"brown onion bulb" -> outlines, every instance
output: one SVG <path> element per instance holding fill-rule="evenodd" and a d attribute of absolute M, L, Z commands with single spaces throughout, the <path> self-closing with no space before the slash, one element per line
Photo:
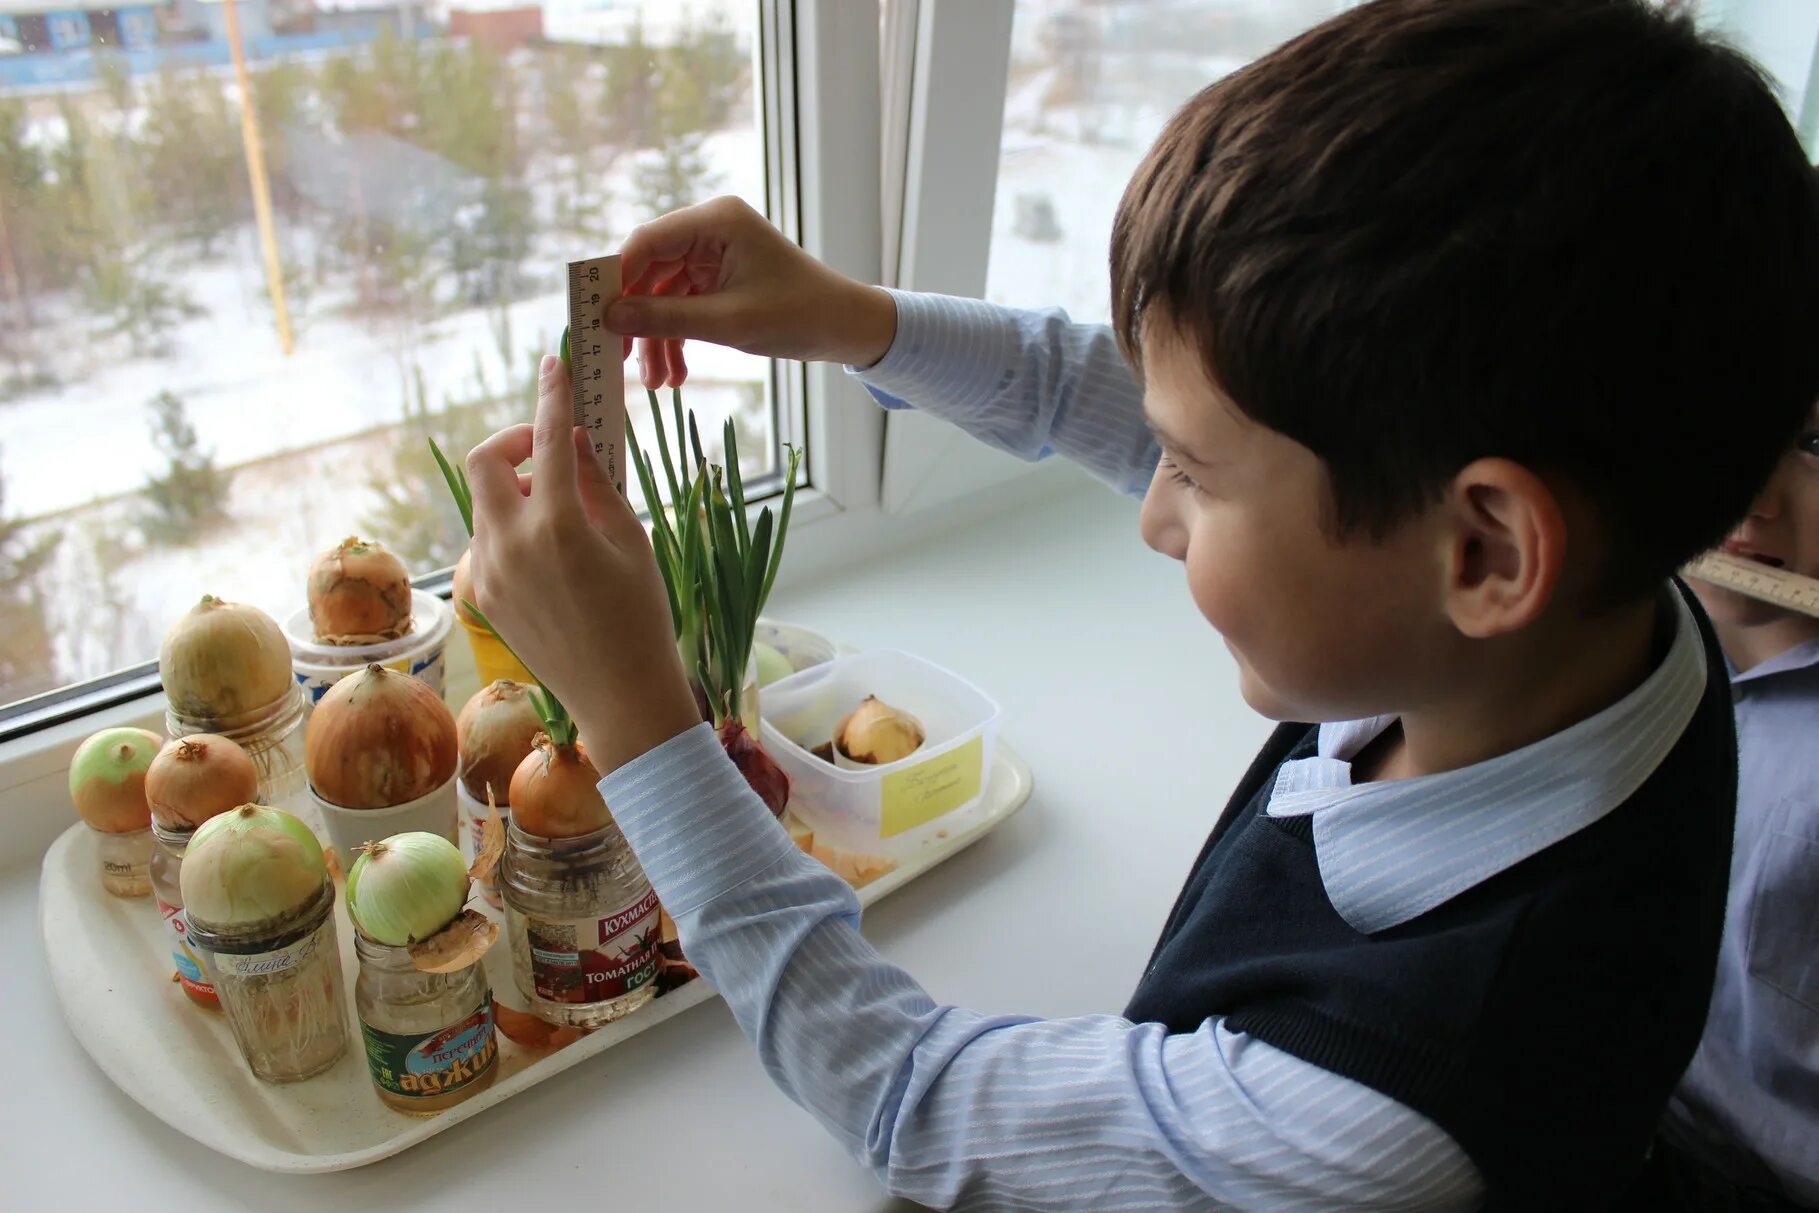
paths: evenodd
<path fill-rule="evenodd" d="M 573 838 L 601 829 L 612 820 L 597 787 L 600 776 L 579 746 L 557 746 L 545 736 L 539 738 L 537 748 L 521 762 L 510 783 L 510 800 L 514 824 L 531 835 L 547 838 Z"/>
<path fill-rule="evenodd" d="M 454 776 L 457 765 L 456 721 L 436 691 L 417 678 L 373 664 L 336 682 L 316 705 L 306 728 L 305 759 L 310 785 L 323 800 L 346 809 L 385 808 L 412 802 L 442 787 Z"/>
<path fill-rule="evenodd" d="M 310 569 L 307 583 L 308 609 L 317 640 L 324 643 L 372 643 L 398 637 L 411 630 L 412 596 L 409 574 L 399 558 L 376 541 L 349 537 L 333 548 L 317 556 Z"/>
<path fill-rule="evenodd" d="M 474 601 L 470 566 L 471 548 L 464 551 L 455 564 L 452 576 L 452 597 L 460 619 L 471 626 L 485 628 L 481 618 L 468 609 L 467 604 Z"/>
<path fill-rule="evenodd" d="M 510 786 L 515 772 L 532 750 L 543 727 L 525 684 L 502 678 L 479 690 L 466 703 L 457 717 L 460 775 L 467 792 L 477 800 L 485 803 L 489 787 L 496 803 L 502 808 L 510 806 Z"/>
<path fill-rule="evenodd" d="M 193 829 L 214 816 L 257 799 L 260 775 L 251 757 L 234 740 L 210 734 L 195 734 L 167 743 L 152 761 L 145 775 L 145 793 L 154 821 L 164 829 L 179 830 Z"/>
<path fill-rule="evenodd" d="M 172 710 L 183 720 L 245 723 L 248 715 L 268 708 L 295 690 L 289 645 L 276 621 L 256 607 L 206 596 L 168 629 L 159 658 L 159 672 Z"/>

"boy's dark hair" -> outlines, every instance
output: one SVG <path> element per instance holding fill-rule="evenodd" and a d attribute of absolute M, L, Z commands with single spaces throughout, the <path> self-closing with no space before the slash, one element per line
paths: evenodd
<path fill-rule="evenodd" d="M 1208 374 L 1244 413 L 1315 451 L 1330 475 L 1330 530 L 1381 535 L 1438 497 L 1447 481 L 1473 458 L 1499 456 L 1567 477 L 1601 514 L 1608 552 L 1596 597 L 1607 604 L 1643 594 L 1741 518 L 1819 393 L 1819 196 L 1813 171 L 1762 73 L 1745 58 L 1641 0 L 1377 0 L 1332 19 L 1201 92 L 1173 118 L 1129 184 L 1118 210 L 1111 247 L 1113 320 L 1126 357 L 1139 367 L 1144 323 L 1170 323 L 1200 347 Z"/>

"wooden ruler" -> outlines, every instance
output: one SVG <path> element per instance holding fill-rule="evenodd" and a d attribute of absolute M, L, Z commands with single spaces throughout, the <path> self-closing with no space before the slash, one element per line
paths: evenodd
<path fill-rule="evenodd" d="M 588 431 L 596 457 L 604 462 L 608 476 L 621 494 L 626 490 L 624 444 L 626 421 L 622 340 L 608 331 L 603 318 L 607 307 L 621 294 L 620 258 L 614 255 L 568 263 L 568 351 L 574 424 Z"/>
<path fill-rule="evenodd" d="M 1819 618 L 1819 581 L 1764 564 L 1719 552 L 1710 552 L 1692 561 L 1683 571 L 1685 576 L 1707 582 L 1752 598 L 1772 603 L 1795 612 Z"/>

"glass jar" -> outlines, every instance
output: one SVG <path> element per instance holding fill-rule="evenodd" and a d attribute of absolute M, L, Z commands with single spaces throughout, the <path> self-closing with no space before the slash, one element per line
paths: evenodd
<path fill-rule="evenodd" d="M 345 1053 L 348 1041 L 340 958 L 333 914 L 335 884 L 327 879 L 316 897 L 294 912 L 247 929 L 218 930 L 192 918 L 189 923 L 190 938 L 210 953 L 215 990 L 245 1059 L 256 1076 L 270 1082 L 301 1081 L 327 1070 Z"/>
<path fill-rule="evenodd" d="M 102 885 L 107 892 L 121 898 L 138 898 L 150 895 L 152 891 L 149 868 L 153 847 L 151 827 L 141 829 L 117 833 L 97 831 Z"/>
<path fill-rule="evenodd" d="M 653 997 L 660 960 L 659 901 L 616 823 L 574 838 L 548 839 L 526 833 L 515 821 L 509 826 L 498 881 L 502 894 L 516 986 L 534 1014 L 549 1022 L 590 1029 L 626 1016 Z"/>
<path fill-rule="evenodd" d="M 360 966 L 355 986 L 355 1002 L 371 1076 L 380 1099 L 390 1107 L 412 1115 L 430 1115 L 461 1102 L 485 1089 L 496 1078 L 498 1055 L 491 989 L 480 961 L 452 974 L 427 973 L 416 968 L 406 947 L 387 946 L 371 939 L 355 928 L 355 948 Z"/>
<path fill-rule="evenodd" d="M 151 886 L 159 909 L 168 929 L 172 932 L 171 953 L 181 989 L 191 1001 L 204 1008 L 218 1011 L 220 1004 L 211 978 L 208 958 L 191 937 L 180 889 L 180 867 L 194 829 L 166 829 L 154 822 L 152 833 L 156 844 L 149 865 Z"/>
<path fill-rule="evenodd" d="M 236 742 L 251 757 L 259 776 L 258 803 L 290 812 L 315 828 L 320 823 L 308 793 L 304 759 L 305 731 L 303 727 L 309 698 L 301 685 L 293 683 L 288 693 L 264 708 L 226 719 L 188 718 L 166 709 L 166 734 L 175 739 L 198 733 L 212 733 Z"/>

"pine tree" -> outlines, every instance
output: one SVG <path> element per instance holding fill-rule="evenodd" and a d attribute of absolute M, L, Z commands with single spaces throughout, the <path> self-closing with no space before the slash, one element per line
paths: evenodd
<path fill-rule="evenodd" d="M 141 524 L 149 541 L 176 544 L 189 542 L 210 527 L 224 520 L 231 475 L 216 467 L 212 453 L 203 449 L 181 398 L 166 390 L 147 403 L 152 443 L 168 463 L 166 472 L 148 482 L 145 491 L 150 507 Z"/>

